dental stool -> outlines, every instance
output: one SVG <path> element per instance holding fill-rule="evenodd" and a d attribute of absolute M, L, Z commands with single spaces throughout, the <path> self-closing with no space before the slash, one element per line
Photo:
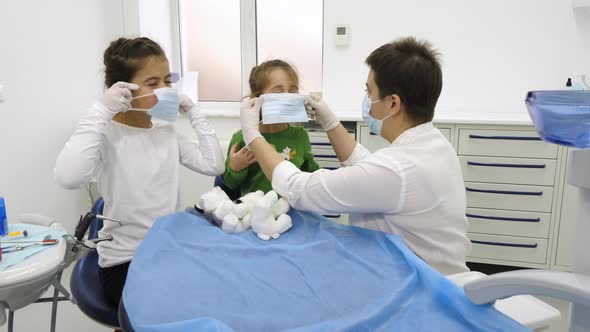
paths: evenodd
<path fill-rule="evenodd" d="M 118 312 L 118 308 L 110 303 L 106 298 L 99 278 L 99 274 L 98 255 L 96 251 L 92 251 L 76 263 L 72 272 L 70 282 L 70 289 L 73 296 L 76 300 L 79 308 L 83 313 L 98 323 L 114 328 L 119 327 Z M 93 239 L 98 237 L 98 231 L 103 227 L 103 221 L 95 218 L 89 227 L 88 239 Z M 101 214 L 104 207 L 104 200 L 100 197 L 92 207 L 91 212 L 95 214 Z"/>

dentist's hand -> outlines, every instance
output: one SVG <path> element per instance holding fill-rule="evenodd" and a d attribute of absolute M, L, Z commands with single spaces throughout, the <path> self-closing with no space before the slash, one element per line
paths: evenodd
<path fill-rule="evenodd" d="M 258 137 L 262 137 L 259 131 L 260 114 L 261 102 L 260 98 L 254 98 L 252 99 L 245 99 L 242 104 L 240 111 L 240 119 L 243 137 L 246 146 L 248 146 L 254 139 Z"/>
<path fill-rule="evenodd" d="M 131 90 L 136 90 L 140 87 L 138 85 L 131 83 L 121 82 L 117 82 L 110 87 L 97 101 L 101 104 L 107 109 L 114 114 L 121 112 L 126 112 L 131 106 L 131 101 L 132 97 Z"/>
<path fill-rule="evenodd" d="M 317 96 L 309 95 L 305 102 L 305 106 L 309 116 L 311 117 L 315 117 L 315 122 L 321 126 L 326 132 L 337 127 L 340 122 L 339 121 L 335 113 L 331 111 L 328 105 Z"/>

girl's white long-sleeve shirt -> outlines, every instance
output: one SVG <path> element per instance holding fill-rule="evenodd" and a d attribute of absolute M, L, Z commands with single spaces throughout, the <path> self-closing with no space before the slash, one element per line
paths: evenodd
<path fill-rule="evenodd" d="M 99 266 L 108 267 L 130 261 L 140 243 L 156 219 L 165 215 L 175 212 L 179 209 L 179 165 L 181 164 L 194 171 L 208 175 L 219 175 L 225 171 L 224 157 L 215 133 L 196 105 L 187 113 L 198 140 L 191 140 L 177 133 L 172 124 L 154 120 L 152 128 L 138 128 L 125 125 L 111 120 L 114 114 L 99 103 L 90 107 L 86 116 L 81 119 L 75 131 L 59 155 L 55 168 L 55 178 L 60 185 L 69 189 L 78 188 L 88 183 L 92 178 L 96 177 L 99 189 L 105 201 L 104 215 L 109 218 L 120 220 L 123 224 L 105 220 L 100 236 L 112 235 L 114 240 L 98 243 Z"/>

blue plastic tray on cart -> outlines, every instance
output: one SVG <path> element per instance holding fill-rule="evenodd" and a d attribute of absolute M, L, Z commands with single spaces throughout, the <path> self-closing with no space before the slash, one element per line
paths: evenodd
<path fill-rule="evenodd" d="M 541 138 L 551 143 L 584 149 L 590 147 L 590 91 L 532 91 L 527 94 L 526 105 L 535 127 Z"/>

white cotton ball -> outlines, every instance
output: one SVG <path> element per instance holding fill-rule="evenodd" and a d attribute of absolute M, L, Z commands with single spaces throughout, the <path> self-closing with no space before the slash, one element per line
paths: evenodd
<path fill-rule="evenodd" d="M 272 225 L 275 221 L 272 215 L 272 211 L 268 201 L 264 200 L 260 200 L 253 209 L 251 215 L 251 222 L 253 231 L 257 233 L 261 233 L 268 234 L 272 233 Z"/>
<path fill-rule="evenodd" d="M 260 198 L 264 197 L 264 193 L 262 191 L 258 190 L 259 191 L 249 193 L 240 198 L 240 202 L 241 201 L 244 203 L 254 205 Z"/>
<path fill-rule="evenodd" d="M 221 225 L 222 230 L 227 233 L 235 233 L 237 228 L 240 223 L 238 217 L 233 214 L 230 213 L 225 216 Z"/>
<path fill-rule="evenodd" d="M 247 228 L 249 228 L 251 225 L 251 214 L 248 213 L 248 214 L 243 217 L 242 220 L 243 225 Z"/>
<path fill-rule="evenodd" d="M 232 212 L 234 204 L 231 200 L 227 200 L 225 201 L 224 201 L 220 204 L 218 206 L 213 213 L 213 217 L 220 225 L 223 221 L 224 217 Z"/>
<path fill-rule="evenodd" d="M 277 193 L 271 190 L 263 197 L 263 199 L 269 202 L 272 207 L 278 200 L 278 196 Z"/>
<path fill-rule="evenodd" d="M 250 227 L 246 227 L 243 222 L 240 221 L 240 223 L 239 221 L 234 232 L 236 233 L 240 233 L 244 231 Z"/>
<path fill-rule="evenodd" d="M 230 200 L 230 199 L 226 192 L 224 191 L 219 187 L 215 187 L 214 189 L 216 189 L 215 192 L 218 199 L 222 201 Z"/>
<path fill-rule="evenodd" d="M 239 203 L 241 204 L 236 204 L 233 208 L 233 212 L 237 217 L 241 219 L 249 213 L 250 209 L 250 207 L 245 203 Z"/>
<path fill-rule="evenodd" d="M 271 237 L 269 235 L 261 233 L 257 233 L 257 237 L 265 241 L 266 241 L 270 240 Z"/>
<path fill-rule="evenodd" d="M 210 214 L 223 202 L 230 199 L 229 198 L 226 193 L 219 187 L 216 187 L 202 195 L 197 204 L 196 204 L 198 208 L 204 210 L 205 214 Z"/>
<path fill-rule="evenodd" d="M 276 232 L 281 234 L 285 232 L 291 228 L 292 226 L 292 220 L 290 216 L 286 214 L 281 214 L 278 218 L 276 222 L 277 225 Z"/>
<path fill-rule="evenodd" d="M 290 207 L 290 206 L 287 200 L 283 198 L 281 198 L 273 205 L 272 209 L 274 218 L 278 218 L 281 214 L 285 214 L 289 211 Z"/>

